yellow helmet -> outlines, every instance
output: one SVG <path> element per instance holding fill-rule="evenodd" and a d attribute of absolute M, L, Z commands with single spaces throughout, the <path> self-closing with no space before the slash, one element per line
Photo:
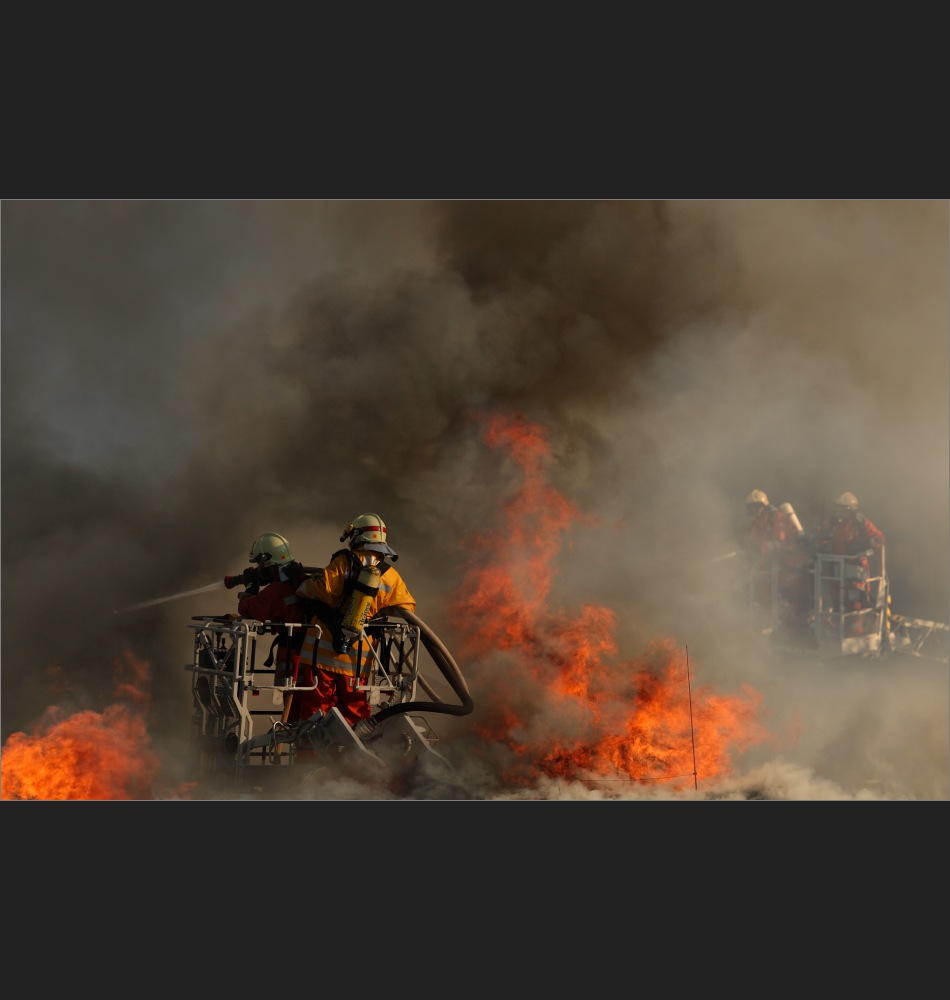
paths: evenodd
<path fill-rule="evenodd" d="M 835 499 L 835 505 L 846 507 L 851 510 L 858 510 L 858 500 L 851 492 L 845 492 Z"/>
<path fill-rule="evenodd" d="M 261 535 L 252 545 L 249 557 L 249 561 L 257 564 L 259 568 L 284 565 L 293 561 L 289 544 L 283 536 L 270 532 Z"/>
<path fill-rule="evenodd" d="M 339 541 L 350 540 L 350 549 L 364 548 L 371 551 L 379 551 L 391 556 L 395 560 L 396 555 L 386 542 L 387 532 L 385 524 L 379 516 L 373 513 L 367 513 L 361 515 L 348 525 Z"/>
<path fill-rule="evenodd" d="M 768 503 L 768 497 L 763 491 L 757 490 L 753 490 L 745 499 L 745 504 L 760 503 L 766 506 Z"/>

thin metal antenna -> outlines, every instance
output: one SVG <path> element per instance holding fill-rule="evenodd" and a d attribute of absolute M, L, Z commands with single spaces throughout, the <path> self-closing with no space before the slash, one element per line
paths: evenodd
<path fill-rule="evenodd" d="M 691 695 L 691 690 L 688 655 L 688 646 L 686 646 L 686 665 L 688 688 L 691 735 L 691 739 L 693 763 L 694 768 L 693 772 L 694 782 L 694 789 L 698 791 L 698 781 L 696 764 L 695 749 Z"/>

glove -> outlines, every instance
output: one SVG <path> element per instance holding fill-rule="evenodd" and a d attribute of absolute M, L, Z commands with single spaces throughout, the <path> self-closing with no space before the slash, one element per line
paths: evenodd
<path fill-rule="evenodd" d="M 245 585 L 245 591 L 239 594 L 239 600 L 243 600 L 247 596 L 255 596 L 259 593 L 260 585 L 260 575 L 258 570 L 252 566 L 245 570 L 241 576 Z"/>
<path fill-rule="evenodd" d="M 304 575 L 302 564 L 296 561 L 292 561 L 280 567 L 280 573 L 281 579 L 293 584 Z"/>

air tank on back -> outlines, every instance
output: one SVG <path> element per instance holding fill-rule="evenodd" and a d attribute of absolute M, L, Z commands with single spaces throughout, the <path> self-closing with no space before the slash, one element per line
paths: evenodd
<path fill-rule="evenodd" d="M 787 502 L 781 505 L 778 509 L 787 515 L 795 528 L 799 536 L 803 535 L 804 531 L 800 522 L 791 504 Z"/>

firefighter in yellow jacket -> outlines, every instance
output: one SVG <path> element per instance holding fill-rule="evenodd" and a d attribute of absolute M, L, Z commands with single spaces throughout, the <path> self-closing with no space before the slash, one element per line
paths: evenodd
<path fill-rule="evenodd" d="M 347 526 L 340 540 L 349 542 L 349 548 L 335 552 L 329 564 L 322 572 L 304 580 L 297 589 L 297 595 L 304 600 L 304 608 L 315 608 L 316 612 L 309 620 L 320 624 L 323 633 L 318 640 L 316 629 L 308 629 L 300 654 L 297 687 L 316 685 L 314 690 L 296 694 L 288 721 L 306 720 L 319 709 L 326 712 L 335 704 L 350 725 L 370 717 L 370 706 L 365 693 L 357 690 L 361 673 L 364 680 L 370 669 L 373 654 L 366 641 L 360 642 L 360 631 L 367 621 L 384 608 L 415 610 L 415 602 L 392 563 L 399 558 L 386 542 L 386 527 L 379 515 L 368 513 L 360 516 Z"/>

